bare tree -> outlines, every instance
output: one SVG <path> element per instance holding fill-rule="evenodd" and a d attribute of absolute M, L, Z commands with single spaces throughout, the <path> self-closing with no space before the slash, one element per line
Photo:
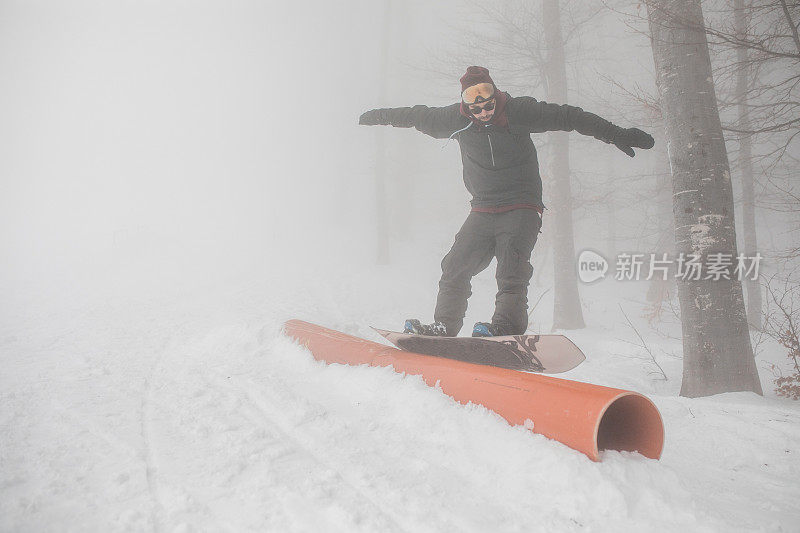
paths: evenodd
<path fill-rule="evenodd" d="M 575 247 L 574 242 L 572 196 L 570 178 L 569 147 L 569 134 L 565 132 L 549 132 L 551 155 L 550 173 L 553 180 L 554 244 L 554 297 L 553 328 L 572 329 L 585 327 L 578 290 L 577 276 L 575 266 Z M 547 100 L 551 102 L 567 103 L 568 98 L 564 40 L 562 34 L 559 0 L 542 0 L 542 16 L 547 54 L 545 69 L 547 84 Z"/>
<path fill-rule="evenodd" d="M 729 165 L 716 98 L 700 0 L 650 0 L 647 6 L 653 53 L 672 170 L 676 245 L 677 252 L 700 257 L 705 263 L 713 253 L 737 256 L 733 201 Z M 755 364 L 744 307 L 741 283 L 729 274 L 728 279 L 696 279 L 692 276 L 679 277 L 677 285 L 682 319 L 684 362 L 681 396 L 695 397 L 733 391 L 762 392 Z"/>
<path fill-rule="evenodd" d="M 741 177 L 743 248 L 748 255 L 759 252 L 756 229 L 756 206 L 786 211 L 800 211 L 800 203 L 792 192 L 796 179 L 798 134 L 800 130 L 800 37 L 797 32 L 800 21 L 800 3 L 783 0 L 725 0 L 724 8 L 710 18 L 704 30 L 717 57 L 715 75 L 722 89 L 717 95 L 721 112 L 733 111 L 723 123 L 723 130 L 738 140 L 738 156 L 734 162 Z M 747 318 L 753 328 L 759 326 L 762 303 L 762 292 L 757 284 L 747 282 Z M 779 256 L 795 257 L 793 249 L 777 251 Z M 754 165 L 760 167 L 757 174 Z"/>
<path fill-rule="evenodd" d="M 656 147 L 658 169 L 656 173 L 656 182 L 651 194 L 655 202 L 656 213 L 655 220 L 659 223 L 658 237 L 653 251 L 660 260 L 665 254 L 674 258 L 675 252 L 675 232 L 673 210 L 671 175 L 669 165 L 669 156 L 666 149 L 667 143 L 661 138 L 663 134 L 657 136 Z M 647 295 L 647 300 L 650 306 L 647 317 L 651 325 L 660 320 L 666 304 L 670 303 L 671 298 L 674 293 L 675 284 L 674 271 L 670 271 L 671 276 L 653 276 L 649 283 Z M 664 129 L 662 124 L 659 129 L 661 134 Z"/>
<path fill-rule="evenodd" d="M 788 373 L 784 373 L 783 369 L 776 365 L 771 366 L 775 376 L 776 391 L 779 396 L 783 396 L 797 400 L 800 399 L 800 285 L 790 276 L 780 280 L 776 274 L 764 283 L 768 297 L 768 308 L 764 314 L 764 333 L 776 341 L 788 350 L 789 367 Z"/>
<path fill-rule="evenodd" d="M 749 105 L 749 96 L 750 66 L 748 62 L 748 48 L 739 45 L 736 50 L 738 68 L 736 72 L 736 96 L 739 127 L 746 133 L 739 133 L 739 153 L 738 158 L 742 187 L 742 225 L 744 236 L 744 254 L 753 257 L 758 251 L 755 215 L 755 193 L 752 154 L 752 134 L 748 130 L 752 130 Z M 745 284 L 747 299 L 747 316 L 750 326 L 760 330 L 761 325 L 762 305 L 761 288 L 757 280 L 749 279 Z M 745 39 L 747 34 L 747 19 L 743 0 L 734 0 L 735 32 L 739 40 Z"/>
<path fill-rule="evenodd" d="M 621 240 L 635 240 L 639 249 L 649 249 L 660 259 L 663 254 L 674 255 L 674 218 L 672 212 L 672 184 L 667 147 L 663 134 L 664 126 L 660 100 L 654 90 L 642 87 L 639 83 L 628 84 L 620 82 L 616 75 L 598 67 L 595 74 L 602 83 L 593 84 L 592 99 L 601 102 L 601 107 L 613 109 L 614 114 L 643 127 L 656 138 L 655 145 L 648 157 L 654 164 L 649 175 L 637 175 L 630 181 L 619 176 L 618 172 L 609 172 L 612 178 L 607 186 L 609 194 L 598 205 L 609 211 L 614 202 L 625 207 L 628 220 L 624 220 L 623 213 L 609 213 L 609 217 L 623 219 L 623 224 L 614 223 L 614 227 L 620 226 L 623 231 L 616 232 Z M 649 282 L 646 297 L 648 304 L 645 314 L 651 324 L 661 319 L 674 293 L 674 277 L 653 276 Z M 601 0 L 604 10 L 622 17 L 622 21 L 631 17 L 612 5 L 612 0 Z M 630 3 L 622 0 L 620 4 L 630 7 Z"/>
<path fill-rule="evenodd" d="M 727 106 L 744 104 L 748 109 L 745 123 L 736 123 L 724 126 L 726 131 L 752 134 L 769 133 L 788 133 L 784 141 L 771 155 L 781 155 L 800 133 L 800 37 L 797 32 L 800 21 L 800 3 L 783 0 L 734 0 L 734 17 L 724 16 L 718 24 L 709 25 L 704 29 L 709 37 L 709 44 L 722 50 L 731 49 L 737 53 L 737 61 L 727 68 L 736 75 L 744 66 L 759 75 L 747 89 L 747 102 L 741 102 L 739 90 L 733 102 L 726 102 Z M 748 52 L 740 55 L 740 49 Z"/>
<path fill-rule="evenodd" d="M 798 160 L 790 148 L 800 132 L 800 41 L 797 34 L 800 21 L 800 3 L 783 0 L 719 0 L 705 3 L 717 9 L 700 22 L 682 13 L 673 13 L 676 22 L 705 33 L 712 56 L 712 66 L 717 89 L 717 100 L 722 118 L 722 129 L 738 142 L 737 156 L 732 162 L 741 178 L 742 246 L 748 257 L 759 252 L 756 225 L 756 206 L 783 211 L 800 212 L 796 194 L 791 194 Z M 758 328 L 761 320 L 762 292 L 755 280 L 747 280 L 747 317 L 751 327 Z M 612 7 L 613 0 L 603 0 L 609 9 L 619 12 L 631 3 Z M 798 246 L 778 254 L 789 257 L 796 257 Z M 757 163 L 760 167 L 759 173 L 754 167 Z M 640 17 L 626 13 L 635 19 Z"/>

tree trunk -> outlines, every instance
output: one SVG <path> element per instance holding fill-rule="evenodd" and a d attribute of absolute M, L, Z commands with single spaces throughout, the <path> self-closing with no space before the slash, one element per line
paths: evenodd
<path fill-rule="evenodd" d="M 675 231 L 673 214 L 672 177 L 670 173 L 669 158 L 663 136 L 659 136 L 657 131 L 655 135 L 656 142 L 652 155 L 656 163 L 656 184 L 652 196 L 656 201 L 656 218 L 659 228 L 658 239 L 654 251 L 660 259 L 665 252 L 670 258 L 675 256 L 675 246 L 674 239 Z M 674 293 L 674 269 L 670 268 L 668 276 L 666 280 L 659 274 L 653 276 L 648 287 L 647 300 L 653 307 L 652 320 L 659 318 L 664 304 Z"/>
<path fill-rule="evenodd" d="M 732 254 L 734 264 L 737 251 L 730 170 L 717 106 L 700 0 L 651 0 L 647 6 L 654 58 L 664 117 L 673 184 L 676 251 L 680 254 L 697 254 L 705 266 L 711 253 Z M 706 273 L 696 280 L 691 276 L 678 277 L 677 283 L 682 322 L 684 362 L 681 396 L 696 397 L 734 391 L 762 392 L 754 359 L 745 312 L 741 284 L 730 271 L 730 279 L 705 279 Z"/>
<path fill-rule="evenodd" d="M 739 140 L 739 166 L 742 184 L 742 224 L 744 240 L 744 252 L 746 256 L 753 257 L 757 252 L 757 239 L 755 221 L 755 204 L 754 181 L 752 159 L 752 139 L 749 134 L 741 133 Z M 736 100 L 738 104 L 738 130 L 747 131 L 751 129 L 751 124 L 748 108 L 748 86 L 750 71 L 748 63 L 748 50 L 744 47 L 738 47 L 737 52 L 737 62 L 739 66 L 737 71 L 736 92 Z M 745 285 L 747 296 L 747 319 L 750 327 L 757 329 L 761 328 L 762 297 L 760 284 L 757 280 L 747 279 Z M 735 30 L 737 36 L 742 37 L 746 34 L 747 19 L 743 0 L 734 0 Z"/>
<path fill-rule="evenodd" d="M 585 327 L 578 290 L 573 229 L 569 158 L 569 134 L 565 132 L 550 132 L 551 158 L 548 174 L 554 181 L 553 186 L 552 211 L 554 215 L 550 230 L 554 232 L 553 246 L 554 256 L 554 302 L 553 329 L 576 329 Z M 548 83 L 547 100 L 554 103 L 567 103 L 567 88 L 565 54 L 562 35 L 558 0 L 543 0 L 543 13 L 544 31 L 548 54 L 546 70 Z"/>

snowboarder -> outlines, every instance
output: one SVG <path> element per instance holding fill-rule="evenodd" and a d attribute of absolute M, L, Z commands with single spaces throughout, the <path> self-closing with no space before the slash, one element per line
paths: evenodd
<path fill-rule="evenodd" d="M 530 134 L 551 131 L 576 131 L 614 145 L 631 157 L 635 155 L 633 147 L 648 149 L 654 146 L 654 138 L 638 128 L 622 128 L 596 115 L 570 105 L 555 105 L 526 96 L 514 97 L 497 89 L 486 67 L 470 66 L 461 78 L 461 101 L 445 107 L 416 106 L 395 108 L 372 109 L 360 115 L 359 124 L 410 127 L 438 139 L 456 138 L 460 146 L 465 186 L 472 195 L 471 211 L 455 238 L 452 248 L 442 261 L 442 271 L 433 324 L 422 324 L 418 319 L 406 320 L 404 331 L 424 335 L 456 336 L 462 327 L 471 290 L 471 279 L 487 267 L 493 257 L 497 258 L 496 278 L 498 287 L 494 314 L 490 322 L 477 322 L 473 329 L 473 336 L 523 335 L 527 328 L 527 290 L 533 272 L 530 257 L 542 225 L 541 216 L 544 208 L 537 154 Z"/>

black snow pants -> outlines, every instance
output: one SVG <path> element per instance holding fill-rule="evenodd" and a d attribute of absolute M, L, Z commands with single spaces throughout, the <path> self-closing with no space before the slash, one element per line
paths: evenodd
<path fill-rule="evenodd" d="M 498 287 L 492 324 L 500 326 L 511 334 L 523 334 L 527 328 L 527 291 L 533 271 L 530 259 L 541 225 L 541 219 L 537 210 L 521 208 L 503 213 L 471 212 L 457 234 L 452 248 L 442 261 L 442 272 L 434 319 L 445 323 L 448 336 L 456 336 L 462 327 L 467 308 L 467 301 L 471 293 L 471 279 L 486 268 L 493 258 L 497 258 L 496 278 Z"/>

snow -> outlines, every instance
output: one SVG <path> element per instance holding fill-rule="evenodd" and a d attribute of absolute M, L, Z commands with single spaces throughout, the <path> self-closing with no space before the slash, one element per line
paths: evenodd
<path fill-rule="evenodd" d="M 718 243 L 718 233 L 720 227 L 727 217 L 720 215 L 709 214 L 711 215 L 702 215 L 698 217 L 698 223 L 694 224 L 690 227 L 689 233 L 693 252 L 698 255 L 704 254 L 715 245 Z"/>
<path fill-rule="evenodd" d="M 797 403 L 775 397 L 765 365 L 785 357 L 777 346 L 760 345 L 758 359 L 766 397 L 741 392 L 698 399 L 679 398 L 681 364 L 677 322 L 667 316 L 655 330 L 642 318 L 641 285 L 610 280 L 582 287 L 588 329 L 567 333 L 587 353 L 587 362 L 562 377 L 640 391 L 655 401 L 665 420 L 666 445 L 660 462 L 629 453 L 604 452 L 600 464 L 559 443 L 509 424 L 481 406 L 462 406 L 420 380 L 382 368 L 325 365 L 279 333 L 286 318 L 298 317 L 377 341 L 369 325 L 392 327 L 408 315 L 425 316 L 433 302 L 437 263 L 428 253 L 383 268 L 328 258 L 323 272 L 312 261 L 288 261 L 283 266 L 227 277 L 164 276 L 156 283 L 118 265 L 99 275 L 72 278 L 69 288 L 16 285 L 3 288 L 3 318 L 0 322 L 0 430 L 0 531 L 793 531 L 800 522 L 800 461 L 800 410 Z M 493 281 L 489 270 L 477 278 L 467 321 L 480 319 L 490 310 Z M 620 302 L 669 378 L 665 382 L 619 311 Z M 534 330 L 547 331 L 550 301 L 545 296 L 535 312 Z"/>

